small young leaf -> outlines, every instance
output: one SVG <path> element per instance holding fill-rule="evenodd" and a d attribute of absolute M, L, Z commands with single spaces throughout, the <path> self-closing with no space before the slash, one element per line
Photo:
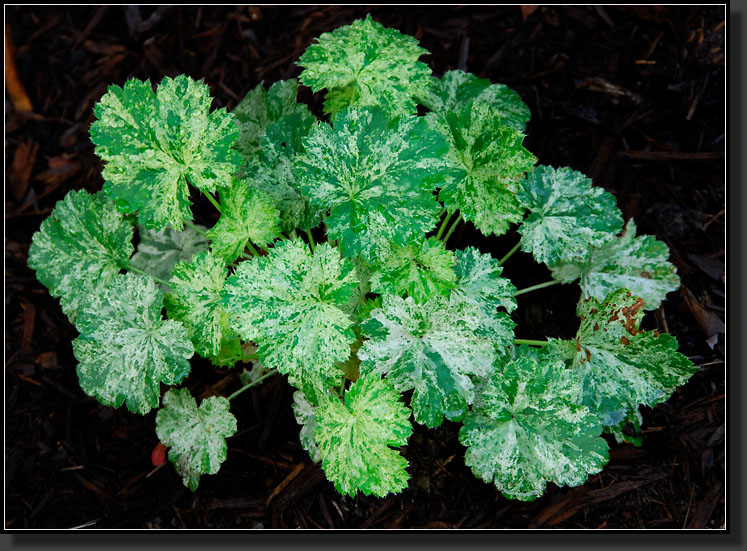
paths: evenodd
<path fill-rule="evenodd" d="M 400 396 L 390 383 L 376 375 L 360 377 L 345 393 L 344 403 L 332 397 L 325 396 L 316 412 L 316 429 L 314 434 L 322 459 L 322 466 L 327 477 L 341 494 L 353 496 L 359 491 L 367 495 L 382 497 L 390 493 L 397 493 L 407 486 L 409 475 L 406 471 L 407 460 L 391 447 L 404 446 L 413 430 L 409 419 L 411 412 L 400 400 Z"/>
<path fill-rule="evenodd" d="M 430 113 L 424 117 L 429 125 L 448 140 L 450 148 L 445 158 L 450 170 L 439 194 L 439 198 L 450 212 L 460 211 L 465 220 L 472 221 L 484 235 L 505 233 L 511 224 L 520 221 L 525 209 L 517 202 L 516 193 L 520 190 L 519 181 L 537 160 L 522 145 L 524 134 L 504 124 L 503 120 L 490 104 L 473 100 L 456 112 L 450 111 L 444 114 Z"/>
<path fill-rule="evenodd" d="M 51 215 L 42 222 L 39 230 L 33 235 L 28 258 L 29 266 L 35 271 L 39 281 L 47 287 L 53 297 L 59 297 L 62 310 L 74 324 L 83 305 L 91 296 L 95 295 L 126 265 L 133 250 L 132 241 L 133 227 L 116 209 L 113 203 L 107 200 L 100 194 L 90 195 L 84 190 L 69 192 L 62 201 L 58 201 Z"/>
<path fill-rule="evenodd" d="M 622 234 L 596 248 L 591 248 L 584 261 L 579 261 L 558 265 L 552 269 L 554 279 L 568 283 L 572 282 L 580 278 L 580 285 L 583 291 L 581 300 L 591 297 L 602 300 L 612 291 L 626 287 L 634 295 L 644 300 L 646 310 L 653 310 L 658 308 L 666 294 L 679 288 L 679 278 L 676 273 L 676 267 L 668 261 L 669 253 L 667 246 L 650 235 L 636 236 L 636 224 L 631 218 Z"/>
<path fill-rule="evenodd" d="M 328 92 L 324 106 L 325 113 L 335 116 L 342 110 L 349 107 L 381 106 L 390 116 L 416 113 L 417 106 L 414 97 L 422 97 L 427 93 L 431 69 L 417 59 L 429 53 L 420 46 L 415 38 L 405 35 L 394 29 L 389 29 L 374 21 L 370 15 L 364 19 L 321 35 L 301 56 L 297 64 L 304 68 L 299 78 L 302 84 L 310 86 L 315 93 L 326 88 Z"/>
<path fill-rule="evenodd" d="M 96 146 L 95 151 L 105 164 L 102 174 L 106 182 L 104 189 L 122 211 L 138 212 L 139 223 L 149 228 L 159 230 L 169 225 L 178 230 L 183 229 L 183 222 L 191 219 L 188 183 L 207 193 L 228 185 L 240 164 L 240 154 L 231 148 L 240 134 L 233 117 L 222 108 L 210 113 L 211 99 L 207 85 L 181 74 L 173 79 L 165 77 L 154 94 L 149 81 L 129 80 L 123 88 L 112 85 L 95 107 L 96 120 L 90 127 L 91 139 Z"/>
<path fill-rule="evenodd" d="M 697 370 L 689 359 L 677 351 L 677 341 L 672 335 L 640 331 L 639 326 L 643 313 L 644 302 L 626 289 L 610 292 L 602 304 L 594 298 L 587 299 L 581 306 L 581 323 L 575 341 L 552 341 L 548 348 L 559 357 L 569 360 L 583 385 L 583 403 L 598 416 L 604 425 L 610 426 L 619 424 L 641 404 L 651 407 L 665 400 Z"/>
<path fill-rule="evenodd" d="M 331 211 L 325 221 L 329 238 L 338 240 L 344 256 L 351 257 L 361 254 L 369 261 L 385 251 L 390 242 L 404 247 L 418 236 L 434 228 L 441 208 L 432 191 L 443 176 L 444 164 L 441 158 L 449 147 L 439 134 L 429 129 L 422 117 L 408 116 L 390 121 L 379 108 L 341 111 L 335 119 L 333 128 L 326 124 L 319 124 L 304 141 L 305 151 L 297 157 L 294 167 L 301 191 L 316 212 Z"/>
<path fill-rule="evenodd" d="M 227 454 L 226 439 L 236 433 L 237 427 L 236 420 L 229 410 L 230 405 L 228 400 L 220 395 L 203 399 L 199 407 L 187 388 L 169 390 L 163 397 L 163 406 L 158 412 L 156 418 L 156 433 L 161 442 L 169 448 L 168 457 L 188 488 L 194 492 L 198 487 L 200 475 L 217 473 Z"/>
<path fill-rule="evenodd" d="M 579 384 L 572 371 L 566 369 L 562 361 L 547 354 L 538 356 L 520 355 L 491 377 L 482 396 L 481 404 L 467 415 L 459 435 L 461 443 L 467 447 L 465 462 L 475 474 L 487 482 L 493 482 L 506 498 L 530 501 L 543 494 L 547 480 L 559 485 L 576 486 L 584 483 L 589 474 L 598 473 L 608 460 L 608 445 L 601 436 L 602 428 L 596 417 L 583 406 L 578 405 Z"/>
<path fill-rule="evenodd" d="M 321 453 L 314 437 L 317 425 L 316 416 L 317 407 L 311 404 L 302 391 L 296 391 L 293 395 L 294 402 L 292 406 L 297 423 L 302 425 L 299 436 L 302 446 L 309 454 L 312 461 L 316 463 L 321 461 Z"/>
<path fill-rule="evenodd" d="M 385 374 L 400 392 L 414 389 L 412 405 L 416 421 L 431 428 L 439 426 L 444 418 L 455 419 L 464 414 L 474 398 L 474 386 L 470 377 L 488 377 L 494 370 L 496 361 L 508 347 L 513 347 L 513 323 L 507 314 L 495 312 L 489 317 L 478 306 L 459 300 L 451 300 L 438 296 L 419 306 L 411 296 L 405 299 L 392 295 L 384 295 L 381 309 L 372 310 L 371 318 L 362 323 L 363 334 L 368 338 L 358 352 L 361 362 L 361 373 Z"/>
<path fill-rule="evenodd" d="M 262 363 L 289 376 L 289 381 L 311 397 L 320 383 L 339 385 L 343 373 L 334 364 L 344 361 L 350 356 L 350 346 L 355 340 L 351 318 L 340 309 L 351 299 L 358 284 L 352 262 L 341 258 L 338 250 L 325 243 L 318 244 L 312 256 L 301 239 L 278 242 L 268 255 L 240 263 L 233 276 L 229 277 L 224 290 L 224 303 L 231 316 L 231 326 L 244 340 L 256 342 Z"/>
<path fill-rule="evenodd" d="M 592 181 L 581 173 L 566 167 L 556 169 L 552 167 L 538 166 L 522 183 L 522 189 L 517 196 L 523 207 L 529 208 L 530 213 L 519 228 L 522 250 L 533 254 L 537 261 L 552 266 L 586 258 L 590 246 L 598 246 L 612 239 L 622 228 L 623 221 L 614 196 L 600 188 L 592 186 Z"/>
<path fill-rule="evenodd" d="M 117 276 L 87 302 L 79 314 L 76 323 L 80 336 L 73 341 L 73 352 L 79 363 L 77 370 L 80 385 L 88 395 L 96 397 L 102 404 L 118 407 L 125 403 L 130 411 L 144 415 L 159 404 L 161 383 L 173 385 L 182 381 L 190 371 L 189 359 L 194 355 L 194 347 L 182 322 L 162 319 L 163 294 L 150 278 L 129 273 Z"/>
<path fill-rule="evenodd" d="M 508 279 L 501 277 L 502 269 L 498 261 L 488 254 L 482 254 L 475 247 L 469 247 L 463 250 L 456 251 L 457 263 L 455 269 L 457 278 L 454 289 L 451 294 L 452 298 L 479 306 L 488 315 L 492 315 L 500 306 L 510 313 L 517 307 L 515 296 L 516 288 Z"/>
<path fill-rule="evenodd" d="M 431 84 L 428 95 L 421 99 L 421 103 L 433 112 L 444 116 L 451 111 L 458 113 L 472 100 L 490 105 L 495 114 L 501 118 L 502 123 L 518 131 L 523 132 L 531 116 L 530 110 L 522 100 L 519 94 L 502 84 L 492 84 L 488 79 L 478 78 L 473 74 L 458 70 L 445 72 L 442 78 L 431 77 Z"/>

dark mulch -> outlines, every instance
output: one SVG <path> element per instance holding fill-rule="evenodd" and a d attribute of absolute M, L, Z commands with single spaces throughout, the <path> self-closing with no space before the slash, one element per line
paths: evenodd
<path fill-rule="evenodd" d="M 724 6 L 547 7 L 523 14 L 521 7 L 199 7 L 141 8 L 139 23 L 125 7 L 85 7 L 6 7 L 6 31 L 13 38 L 18 73 L 33 105 L 33 115 L 16 112 L 6 97 L 5 300 L 6 528 L 64 528 L 85 525 L 95 528 L 526 528 L 719 528 L 725 525 L 725 380 L 724 313 L 725 307 Z M 318 34 L 370 13 L 382 23 L 418 37 L 436 74 L 459 67 L 515 88 L 533 111 L 525 144 L 543 164 L 566 165 L 590 174 L 596 183 L 614 194 L 626 217 L 634 217 L 640 230 L 666 242 L 682 277 L 682 287 L 645 319 L 646 327 L 670 332 L 701 370 L 666 403 L 646 412 L 642 447 L 611 443 L 611 459 L 605 470 L 577 489 L 550 487 L 542 498 L 528 503 L 506 500 L 491 486 L 477 480 L 465 466 L 455 423 L 430 431 L 417 428 L 404 452 L 410 463 L 411 484 L 402 494 L 385 499 L 340 497 L 301 448 L 291 408 L 292 390 L 282 377 L 273 379 L 231 403 L 240 425 L 219 475 L 203 477 L 195 494 L 186 489 L 169 465 L 153 473 L 150 454 L 156 442 L 153 414 L 143 417 L 99 405 L 78 388 L 71 342 L 77 333 L 26 264 L 30 238 L 56 203 L 71 189 L 100 190 L 102 169 L 87 135 L 94 105 L 109 85 L 134 77 L 157 81 L 183 72 L 208 82 L 219 106 L 231 108 L 254 86 L 298 75 L 294 61 Z M 567 337 L 575 334 L 577 287 L 563 286 L 525 295 L 515 316 L 520 338 Z M 196 396 L 225 386 L 228 393 L 239 386 L 237 371 L 225 372 L 195 360 L 187 385 Z M 485 239 L 467 226 L 452 236 L 451 246 L 477 245 L 499 257 L 513 246 L 516 236 Z M 509 260 L 506 273 L 525 287 L 549 279 L 549 273 L 522 253 Z M 197 208 L 198 220 L 212 225 L 215 216 Z M 305 89 L 302 97 L 318 107 L 320 100 Z"/>

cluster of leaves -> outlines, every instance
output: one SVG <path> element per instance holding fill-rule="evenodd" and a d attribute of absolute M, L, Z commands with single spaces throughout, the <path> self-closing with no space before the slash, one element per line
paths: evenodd
<path fill-rule="evenodd" d="M 213 110 L 207 85 L 185 76 L 164 79 L 154 92 L 149 81 L 129 80 L 122 89 L 113 85 L 96 106 L 90 135 L 104 164 L 104 193 L 70 192 L 34 236 L 28 262 L 81 334 L 73 343 L 82 390 L 104 403 L 144 414 L 157 407 L 156 431 L 187 486 L 195 490 L 201 474 L 215 473 L 226 456 L 226 439 L 237 431 L 229 401 L 259 378 L 228 397 L 208 397 L 198 406 L 187 388 L 172 388 L 160 399 L 160 384 L 179 385 L 188 375 L 194 353 L 223 368 L 254 359 L 295 386 L 294 404 L 302 444 L 342 494 L 387 494 L 407 487 L 407 460 L 400 452 L 417 422 L 433 429 L 446 420 L 461 422 L 466 465 L 509 497 L 526 500 L 541 496 L 547 482 L 574 487 L 601 469 L 609 457 L 603 430 L 627 440 L 626 425 L 640 423 L 639 408 L 665 401 L 694 371 L 672 336 L 639 330 L 643 310 L 655 308 L 679 282 L 665 246 L 650 236 L 637 236 L 632 220 L 625 228 L 614 198 L 576 170 L 542 166 L 522 144 L 530 112 L 516 92 L 459 70 L 435 77 L 419 58 L 428 53 L 414 39 L 377 23 L 370 17 L 321 36 L 299 59 L 301 84 L 326 93 L 324 122 L 297 100 L 297 80 L 257 86 L 231 111 Z M 517 227 L 520 248 L 550 269 L 557 283 L 581 282 L 580 327 L 575 340 L 552 340 L 531 349 L 513 337 L 517 287 L 504 277 L 500 261 L 471 247 L 455 251 L 446 247 L 451 231 L 463 220 L 487 235 L 501 235 Z M 193 224 L 189 185 L 215 205 L 220 215 L 211 228 Z"/>

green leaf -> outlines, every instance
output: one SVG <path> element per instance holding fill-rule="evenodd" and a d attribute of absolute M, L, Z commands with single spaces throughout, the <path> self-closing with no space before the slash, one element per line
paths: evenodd
<path fill-rule="evenodd" d="M 163 406 L 158 412 L 156 418 L 156 433 L 162 444 L 169 448 L 168 458 L 182 477 L 185 486 L 194 492 L 198 487 L 200 475 L 217 473 L 227 454 L 226 438 L 235 434 L 237 427 L 236 420 L 229 410 L 230 405 L 226 397 L 214 396 L 202 400 L 199 407 L 187 388 L 169 390 L 163 397 Z"/>
<path fill-rule="evenodd" d="M 364 19 L 321 35 L 301 56 L 297 64 L 304 68 L 299 78 L 302 84 L 311 87 L 314 92 L 327 88 L 324 112 L 334 116 L 347 107 L 380 106 L 390 115 L 415 114 L 417 107 L 414 97 L 421 97 L 427 93 L 431 69 L 417 59 L 429 53 L 420 46 L 414 37 L 403 35 L 395 29 L 389 29 L 374 21 L 370 15 Z"/>
<path fill-rule="evenodd" d="M 432 428 L 440 425 L 444 417 L 453 420 L 463 415 L 474 399 L 474 386 L 471 377 L 487 377 L 493 372 L 495 363 L 513 344 L 513 323 L 506 313 L 494 313 L 489 318 L 479 307 L 460 300 L 451 300 L 437 296 L 422 305 L 417 304 L 411 296 L 405 299 L 392 295 L 384 295 L 381 308 L 371 311 L 371 318 L 362 323 L 363 334 L 368 338 L 358 352 L 361 362 L 361 373 L 384 373 L 400 393 L 414 388 L 411 404 L 417 421 Z"/>
<path fill-rule="evenodd" d="M 88 301 L 79 314 L 76 324 L 80 336 L 73 341 L 73 351 L 79 363 L 77 370 L 80 385 L 88 395 L 96 397 L 102 404 L 119 407 L 124 403 L 130 411 L 144 415 L 159 404 L 160 384 L 173 385 L 182 381 L 190 371 L 189 360 L 195 352 L 186 329 L 181 322 L 162 319 L 163 294 L 150 278 L 129 273 L 124 275 L 118 275 Z"/>
<path fill-rule="evenodd" d="M 159 231 L 145 229 L 141 226 L 139 230 L 140 240 L 137 247 L 137 251 L 131 258 L 131 265 L 153 276 L 166 281 L 170 279 L 176 263 L 182 261 L 188 261 L 198 252 L 207 251 L 209 244 L 208 239 L 190 227 L 186 227 L 181 231 L 177 231 L 169 227 Z M 203 231 L 207 231 L 206 227 L 197 225 L 195 226 Z M 162 286 L 162 290 L 168 293 L 169 289 Z"/>
<path fill-rule="evenodd" d="M 439 115 L 444 115 L 452 111 L 458 113 L 471 101 L 488 104 L 504 124 L 518 131 L 523 132 L 531 116 L 530 110 L 522 100 L 519 94 L 502 84 L 492 84 L 488 79 L 478 78 L 473 74 L 458 70 L 453 70 L 445 72 L 442 78 L 431 77 L 431 84 L 428 95 L 421 99 L 421 103 L 429 109 Z"/>
<path fill-rule="evenodd" d="M 625 288 L 610 293 L 602 303 L 593 298 L 583 301 L 581 308 L 581 323 L 575 341 L 552 341 L 548 348 L 560 357 L 567 359 L 583 384 L 583 403 L 598 415 L 603 424 L 609 426 L 619 424 L 641 404 L 651 407 L 668 399 L 677 387 L 685 383 L 697 369 L 688 358 L 677 351 L 677 341 L 673 336 L 652 331 L 645 332 L 639 329 L 644 303 L 642 299 L 635 297 Z"/>
<path fill-rule="evenodd" d="M 171 281 L 172 292 L 165 295 L 165 305 L 168 316 L 183 323 L 195 347 L 195 351 L 203 357 L 218 357 L 222 349 L 236 340 L 236 335 L 229 327 L 229 315 L 224 308 L 221 295 L 228 272 L 224 261 L 210 252 L 200 252 L 189 262 L 181 262 L 176 264 Z"/>
<path fill-rule="evenodd" d="M 257 345 L 260 358 L 263 364 L 289 376 L 290 382 L 312 397 L 321 384 L 339 385 L 342 375 L 335 363 L 347 360 L 350 354 L 350 346 L 355 340 L 352 320 L 342 309 L 353 295 L 358 284 L 352 261 L 340 258 L 338 250 L 325 243 L 317 245 L 313 257 L 301 239 L 278 242 L 268 255 L 240 263 L 232 276 L 228 278 L 224 293 L 224 303 L 231 316 L 231 326 L 246 341 L 253 340 Z"/>
<path fill-rule="evenodd" d="M 393 244 L 373 273 L 371 279 L 371 290 L 381 294 L 385 293 L 411 296 L 418 303 L 424 303 L 434 295 L 448 296 L 456 278 L 454 267 L 456 260 L 453 252 L 446 249 L 440 240 L 432 237 L 419 243 L 415 242 L 404 247 Z"/>
<path fill-rule="evenodd" d="M 397 493 L 406 487 L 410 475 L 406 472 L 407 460 L 392 448 L 405 445 L 413 429 L 409 419 L 411 411 L 400 401 L 400 396 L 390 383 L 375 375 L 360 377 L 346 392 L 344 403 L 335 398 L 326 396 L 316 411 L 317 426 L 314 435 L 322 457 L 322 466 L 328 479 L 333 482 L 338 492 L 352 497 L 359 491 L 366 495 L 384 496 L 390 493 Z"/>
<path fill-rule="evenodd" d="M 338 239 L 343 254 L 349 258 L 361 254 L 368 260 L 372 260 L 384 251 L 390 242 L 403 246 L 435 227 L 441 209 L 432 191 L 443 175 L 444 165 L 441 159 L 448 146 L 439 134 L 430 130 L 422 117 L 410 116 L 389 121 L 381 109 L 362 109 L 341 111 L 335 119 L 333 128 L 325 124 L 318 125 L 304 141 L 306 151 L 297 157 L 294 167 L 301 191 L 316 212 L 331 211 L 325 222 L 329 239 Z"/>
<path fill-rule="evenodd" d="M 473 247 L 469 247 L 463 250 L 456 250 L 457 263 L 455 269 L 457 278 L 452 297 L 480 307 L 488 315 L 492 315 L 500 306 L 510 313 L 518 306 L 515 299 L 516 288 L 507 278 L 501 277 L 502 269 L 498 261 L 488 254 L 483 254 Z"/>
<path fill-rule="evenodd" d="M 530 501 L 543 494 L 547 481 L 560 485 L 577 486 L 584 483 L 590 474 L 598 473 L 608 460 L 608 445 L 601 436 L 602 428 L 595 416 L 583 406 L 577 404 L 579 384 L 572 371 L 566 369 L 562 361 L 545 354 L 540 356 L 521 355 L 492 376 L 482 397 L 481 404 L 467 415 L 459 435 L 461 443 L 467 447 L 465 462 L 477 476 L 487 482 L 493 482 L 506 498 Z"/>
<path fill-rule="evenodd" d="M 253 243 L 261 247 L 270 243 L 281 233 L 278 226 L 279 218 L 279 213 L 271 197 L 262 191 L 252 187 L 244 180 L 235 180 L 232 186 L 219 192 L 221 208 L 221 214 L 215 226 L 207 233 L 207 237 L 212 240 L 211 248 L 214 253 L 224 259 L 227 263 L 231 263 L 241 255 L 249 242 Z"/>
<path fill-rule="evenodd" d="M 160 230 L 169 225 L 178 230 L 183 229 L 183 222 L 191 220 L 188 182 L 206 194 L 229 184 L 240 163 L 240 154 L 231 148 L 240 134 L 232 116 L 222 108 L 210 113 L 211 99 L 207 85 L 183 75 L 173 79 L 165 77 L 154 94 L 149 81 L 129 80 L 123 88 L 112 85 L 95 107 L 96 120 L 90 127 L 91 139 L 96 146 L 95 151 L 105 164 L 102 174 L 105 180 L 104 192 L 117 202 L 118 208 L 124 212 L 138 211 L 139 223 L 150 229 Z"/>
<path fill-rule="evenodd" d="M 650 235 L 636 236 L 636 226 L 631 218 L 622 234 L 596 248 L 591 248 L 584 261 L 577 261 L 559 265 L 552 269 L 554 279 L 569 283 L 579 279 L 582 292 L 582 300 L 591 297 L 602 300 L 612 291 L 622 288 L 627 288 L 636 296 L 640 297 L 645 301 L 645 310 L 653 310 L 658 308 L 667 293 L 678 289 L 680 281 L 676 273 L 676 267 L 668 261 L 669 251 L 667 246 Z"/>
<path fill-rule="evenodd" d="M 622 229 L 623 221 L 614 196 L 600 187 L 593 187 L 591 179 L 579 172 L 566 167 L 556 169 L 552 167 L 538 166 L 522 183 L 522 190 L 518 193 L 519 202 L 531 212 L 520 227 L 522 250 L 533 254 L 537 261 L 552 266 L 584 258 L 588 255 L 590 246 L 598 246 L 612 239 Z"/>
<path fill-rule="evenodd" d="M 450 111 L 444 114 L 430 113 L 424 117 L 429 125 L 448 140 L 450 148 L 445 158 L 450 169 L 438 197 L 450 212 L 460 211 L 465 220 L 471 221 L 485 235 L 505 233 L 511 224 L 521 220 L 525 210 L 518 202 L 516 195 L 520 188 L 519 181 L 536 162 L 535 157 L 522 146 L 524 134 L 506 125 L 498 112 L 488 103 L 472 101 L 456 112 Z"/>
<path fill-rule="evenodd" d="M 297 423 L 302 425 L 299 436 L 302 446 L 309 454 L 312 461 L 316 463 L 322 459 L 320 450 L 314 438 L 314 434 L 317 426 L 316 415 L 317 407 L 311 404 L 302 391 L 296 391 L 293 395 L 294 402 L 292 406 Z"/>
<path fill-rule="evenodd" d="M 53 297 L 59 297 L 62 310 L 74 324 L 80 310 L 89 297 L 97 294 L 126 265 L 133 250 L 132 242 L 133 226 L 115 209 L 114 205 L 100 194 L 90 195 L 84 190 L 69 192 L 62 201 L 58 201 L 51 215 L 42 222 L 39 230 L 33 236 L 29 251 L 28 264 L 35 271 L 39 281 L 47 287 Z"/>

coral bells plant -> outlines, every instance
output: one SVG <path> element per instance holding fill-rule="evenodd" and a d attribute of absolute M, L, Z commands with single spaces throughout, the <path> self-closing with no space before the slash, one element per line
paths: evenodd
<path fill-rule="evenodd" d="M 341 494 L 386 496 L 408 486 L 408 463 L 402 451 L 416 423 L 435 429 L 446 420 L 460 423 L 465 464 L 509 498 L 531 500 L 542 494 L 547 482 L 576 487 L 608 462 L 607 433 L 633 442 L 641 421 L 640 406 L 652 407 L 668 398 L 695 370 L 672 336 L 640 329 L 641 317 L 680 285 L 665 245 L 650 236 L 637 236 L 634 221 L 625 224 L 613 196 L 573 169 L 542 166 L 522 144 L 530 111 L 513 90 L 458 70 L 436 77 L 419 59 L 427 53 L 415 39 L 378 24 L 369 17 L 320 36 L 299 59 L 300 77 L 254 88 L 232 111 L 212 110 L 208 85 L 185 76 L 166 78 L 157 86 L 135 79 L 109 89 L 96 106 L 90 135 L 104 167 L 102 192 L 71 191 L 42 224 L 31 245 L 28 262 L 80 333 L 73 343 L 81 389 L 106 405 L 144 415 L 157 408 L 155 432 L 185 485 L 195 491 L 201 475 L 217 473 L 227 454 L 226 442 L 238 429 L 230 404 L 241 392 L 278 373 L 292 385 L 301 443 Z M 579 283 L 579 330 L 573 340 L 523 340 L 514 338 L 516 297 L 549 284 Z M 248 362 L 254 366 L 233 394 L 196 401 L 184 384 L 196 354 L 223 370 Z M 446 244 L 462 220 L 488 236 L 517 231 L 517 245 L 499 260 L 472 247 L 455 251 Z M 519 247 L 551 270 L 553 281 L 527 288 L 502 276 L 502 266 Z M 217 222 L 210 228 L 194 223 L 189 196 L 196 191 L 217 209 Z M 299 84 L 325 94 L 323 121 L 296 99 Z"/>

